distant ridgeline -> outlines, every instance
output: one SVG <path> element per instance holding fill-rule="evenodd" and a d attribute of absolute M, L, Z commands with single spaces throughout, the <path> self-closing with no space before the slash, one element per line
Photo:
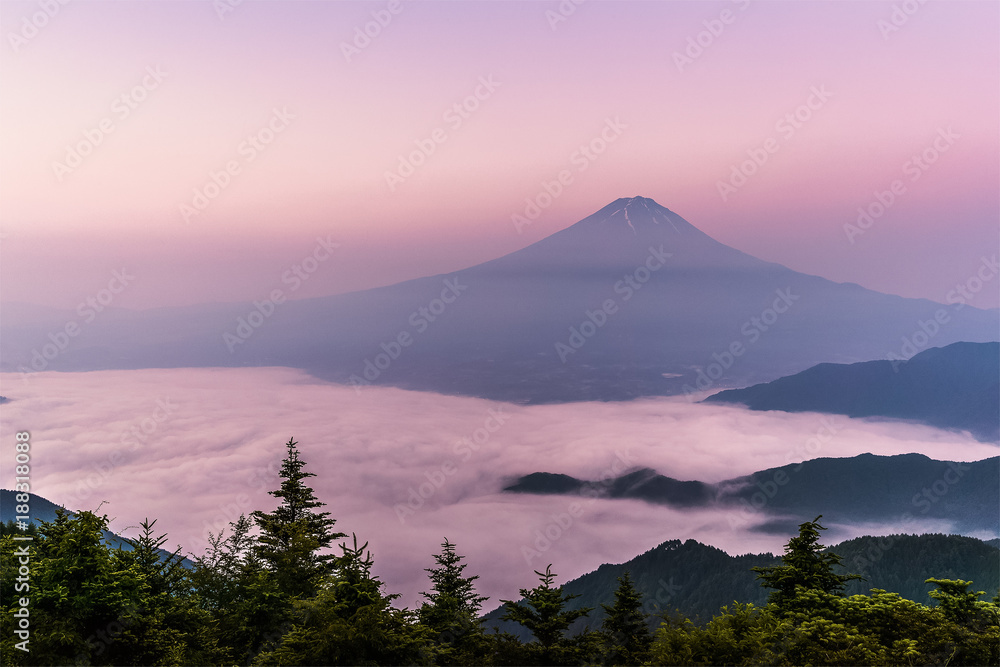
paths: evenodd
<path fill-rule="evenodd" d="M 1000 343 L 979 343 L 959 342 L 945 347 L 928 349 L 905 361 L 897 359 L 848 364 L 820 364 L 797 374 L 742 389 L 727 390 L 710 396 L 705 402 L 744 404 L 754 410 L 808 411 L 847 415 L 851 417 L 877 417 L 910 420 L 945 429 L 967 430 L 980 441 L 995 442 L 1000 440 Z"/>
<path fill-rule="evenodd" d="M 564 585 L 565 594 L 581 596 L 567 603 L 567 609 L 595 607 L 587 618 L 577 621 L 572 630 L 580 630 L 585 626 L 598 627 L 605 614 L 600 605 L 613 603 L 618 577 L 628 570 L 641 596 L 644 610 L 652 615 L 648 623 L 655 628 L 665 615 L 678 611 L 697 622 L 709 620 L 723 606 L 734 602 L 766 604 L 769 591 L 762 587 L 751 567 L 779 565 L 779 558 L 769 553 L 731 556 L 719 549 L 691 540 L 669 540 L 623 564 L 607 564 Z M 836 568 L 837 572 L 861 574 L 867 580 L 848 582 L 845 595 L 867 593 L 872 587 L 894 592 L 905 598 L 928 605 L 936 604 L 927 594 L 935 586 L 923 582 L 931 577 L 973 580 L 975 589 L 986 591 L 990 597 L 1000 589 L 1000 550 L 995 546 L 974 538 L 954 535 L 927 534 L 856 538 L 828 548 L 843 557 L 843 567 Z M 502 608 L 489 612 L 487 624 L 526 638 L 523 628 L 517 624 L 500 621 Z"/>
<path fill-rule="evenodd" d="M 503 490 L 518 493 L 581 495 L 592 497 L 637 499 L 678 508 L 711 507 L 731 508 L 730 525 L 743 525 L 759 521 L 762 514 L 772 518 L 757 530 L 780 534 L 789 533 L 799 524 L 821 513 L 839 523 L 874 521 L 906 524 L 925 518 L 949 520 L 956 533 L 1000 532 L 1000 456 L 971 463 L 934 460 L 920 454 L 885 456 L 864 454 L 848 458 L 822 458 L 769 469 L 714 484 L 697 481 L 681 481 L 661 475 L 650 469 L 640 469 L 603 482 L 582 481 L 566 475 L 542 472 L 522 476 Z"/>
<path fill-rule="evenodd" d="M 30 523 L 37 526 L 43 521 L 53 523 L 56 519 L 56 513 L 60 506 L 39 495 L 29 493 Z M 0 523 L 5 524 L 16 521 L 15 502 L 16 494 L 13 490 L 0 489 Z M 104 530 L 104 539 L 111 548 L 122 548 L 129 551 L 132 547 L 127 539 L 109 530 Z M 191 567 L 191 562 L 185 557 L 182 562 L 186 566 Z M 160 549 L 161 554 L 165 556 L 169 553 Z M 67 510 L 71 515 L 76 513 Z"/>

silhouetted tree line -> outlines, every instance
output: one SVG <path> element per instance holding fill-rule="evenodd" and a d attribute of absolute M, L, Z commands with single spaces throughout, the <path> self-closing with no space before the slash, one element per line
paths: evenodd
<path fill-rule="evenodd" d="M 567 609 L 569 600 L 548 566 L 534 588 L 520 590 L 521 601 L 506 601 L 504 619 L 523 625 L 535 639 L 527 642 L 510 633 L 486 630 L 480 615 L 484 601 L 455 546 L 446 539 L 429 572 L 429 590 L 418 610 L 401 609 L 372 571 L 373 555 L 354 537 L 339 543 L 339 556 L 327 549 L 347 535 L 334 530 L 335 522 L 314 495 L 294 440 L 289 441 L 280 474 L 279 506 L 271 513 L 257 511 L 232 523 L 228 532 L 210 536 L 210 548 L 187 568 L 179 550 L 164 557 L 165 535 L 156 536 L 155 521 L 146 521 L 129 548 L 110 548 L 102 538 L 108 517 L 85 511 L 72 515 L 63 511 L 32 534 L 30 591 L 14 590 L 19 566 L 13 536 L 24 534 L 7 524 L 2 530 L 2 661 L 4 665 L 927 665 L 994 665 L 1000 663 L 1000 598 L 986 602 L 963 580 L 932 579 L 937 606 L 926 606 L 874 588 L 868 595 L 843 596 L 846 584 L 858 575 L 836 574 L 842 558 L 819 545 L 820 517 L 801 525 L 799 534 L 788 542 L 780 565 L 753 568 L 764 586 L 773 590 L 766 606 L 734 603 L 700 626 L 676 612 L 653 631 L 629 572 L 622 575 L 599 628 L 569 634 L 569 625 L 591 613 L 592 608 Z M 14 613 L 21 597 L 30 597 L 30 652 L 19 650 Z"/>

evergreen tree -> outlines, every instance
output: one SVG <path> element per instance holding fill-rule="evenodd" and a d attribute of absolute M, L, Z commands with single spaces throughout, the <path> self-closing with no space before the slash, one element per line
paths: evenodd
<path fill-rule="evenodd" d="M 542 659 L 549 664 L 562 664 L 575 661 L 576 652 L 571 644 L 565 640 L 564 634 L 571 624 L 579 618 L 586 617 L 593 608 L 589 607 L 573 610 L 565 610 L 566 603 L 580 596 L 564 594 L 562 586 L 554 587 L 553 582 L 556 575 L 551 573 L 551 563 L 544 572 L 534 571 L 540 578 L 541 584 L 533 589 L 521 589 L 520 593 L 524 600 L 523 604 L 507 600 L 500 600 L 507 606 L 502 620 L 518 622 L 532 632 L 541 647 Z"/>
<path fill-rule="evenodd" d="M 468 577 L 462 576 L 467 564 L 460 562 L 465 558 L 455 552 L 455 544 L 450 543 L 446 537 L 442 547 L 442 553 L 433 556 L 439 568 L 425 568 L 433 585 L 431 593 L 420 593 L 428 599 L 427 607 L 435 608 L 446 607 L 475 618 L 484 602 L 490 598 L 476 594 L 474 582 L 479 579 L 478 575 Z"/>
<path fill-rule="evenodd" d="M 462 664 L 474 661 L 485 651 L 485 638 L 478 615 L 482 605 L 489 597 L 477 595 L 475 585 L 478 575 L 467 577 L 463 574 L 467 564 L 461 562 L 465 557 L 456 553 L 454 544 L 445 539 L 442 548 L 442 553 L 434 556 L 438 567 L 425 569 L 433 585 L 430 593 L 421 593 L 427 600 L 419 610 L 419 620 L 435 633 L 438 652 L 436 659 L 437 664 Z"/>
<path fill-rule="evenodd" d="M 995 609 L 990 603 L 980 602 L 979 597 L 985 594 L 985 591 L 969 591 L 972 581 L 929 578 L 924 582 L 936 585 L 937 589 L 929 592 L 929 596 L 938 601 L 938 607 L 946 618 L 960 625 L 971 626 L 990 621 L 996 622 L 996 618 L 988 618 L 990 610 Z M 992 616 L 997 612 L 993 611 Z"/>
<path fill-rule="evenodd" d="M 123 622 L 126 628 L 113 647 L 117 663 L 138 664 L 210 664 L 226 659 L 225 651 L 217 647 L 211 614 L 201 606 L 179 548 L 172 553 L 161 550 L 167 539 L 166 534 L 154 536 L 155 521 L 146 519 L 140 525 L 142 531 L 136 539 L 126 539 L 129 548 L 121 547 L 112 552 L 112 565 L 119 577 L 123 571 L 130 571 L 137 584 L 127 617 Z"/>
<path fill-rule="evenodd" d="M 601 605 L 606 614 L 602 627 L 604 638 L 607 663 L 617 665 L 635 665 L 647 661 L 653 637 L 647 622 L 647 616 L 642 609 L 642 599 L 634 585 L 630 574 L 627 570 L 618 580 L 619 585 L 615 592 L 615 600 L 613 605 Z"/>
<path fill-rule="evenodd" d="M 271 650 L 260 654 L 253 662 L 258 665 L 375 665 L 430 664 L 428 647 L 430 630 L 415 622 L 414 613 L 393 608 L 391 602 L 400 596 L 382 593 L 383 583 L 371 573 L 373 559 L 365 544 L 358 546 L 355 536 L 353 548 L 341 543 L 343 554 L 339 557 L 336 573 L 328 578 L 315 597 L 293 601 L 294 609 L 291 628 Z"/>
<path fill-rule="evenodd" d="M 799 524 L 800 534 L 790 539 L 781 558 L 784 564 L 779 566 L 755 567 L 751 569 L 758 573 L 757 578 L 763 580 L 763 586 L 775 589 L 770 595 L 769 601 L 780 607 L 786 607 L 796 596 L 798 587 L 807 590 L 817 590 L 830 595 L 840 596 L 849 580 L 862 579 L 859 574 L 839 575 L 833 571 L 833 567 L 841 565 L 842 557 L 834 553 L 823 553 L 824 546 L 819 544 L 820 530 L 826 529 L 818 523 L 821 514 L 812 521 Z"/>
<path fill-rule="evenodd" d="M 304 471 L 305 462 L 301 460 L 294 439 L 290 439 L 286 445 L 287 453 L 279 473 L 283 481 L 279 489 L 268 493 L 283 502 L 272 512 L 254 511 L 253 517 L 261 532 L 258 539 L 257 554 L 275 579 L 278 588 L 284 595 L 307 597 L 314 595 L 323 576 L 331 572 L 336 557 L 332 554 L 321 554 L 320 550 L 330 547 L 331 543 L 346 534 L 331 531 L 335 521 L 328 512 L 314 512 L 325 505 L 315 498 L 312 488 L 306 485 L 303 480 L 316 475 Z"/>
<path fill-rule="evenodd" d="M 54 521 L 40 523 L 41 540 L 35 539 L 31 544 L 31 569 L 29 581 L 30 617 L 33 630 L 29 647 L 30 655 L 17 650 L 7 653 L 11 659 L 24 658 L 26 664 L 115 664 L 116 640 L 129 627 L 135 594 L 141 583 L 131 571 L 116 572 L 112 564 L 110 548 L 103 542 L 108 520 L 106 516 L 84 511 L 74 515 L 59 507 Z M 13 632 L 4 626 L 4 639 Z M 14 581 L 4 576 L 4 586 Z M 5 604 L 15 598 L 5 596 Z M 11 615 L 4 610 L 4 621 Z"/>
<path fill-rule="evenodd" d="M 271 647 L 281 638 L 287 628 L 287 617 L 291 608 L 288 598 L 279 592 L 272 577 L 259 557 L 256 539 L 251 533 L 253 526 L 247 515 L 241 515 L 236 522 L 230 522 L 230 535 L 208 533 L 209 549 L 195 560 L 195 567 L 191 576 L 204 607 L 212 614 L 220 645 L 224 646 L 237 663 L 248 664 L 258 653 Z"/>
<path fill-rule="evenodd" d="M 22 530 L 12 518 L 6 522 L 0 524 L 0 537 L 8 535 L 15 536 L 29 536 L 35 538 L 39 537 L 38 526 L 33 522 L 28 522 L 26 528 Z"/>

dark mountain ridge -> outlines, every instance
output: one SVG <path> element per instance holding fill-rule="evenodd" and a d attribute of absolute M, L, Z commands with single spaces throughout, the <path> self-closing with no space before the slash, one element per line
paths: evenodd
<path fill-rule="evenodd" d="M 820 458 L 769 469 L 714 484 L 672 479 L 649 469 L 636 470 L 605 482 L 582 481 L 566 475 L 540 472 L 520 477 L 503 490 L 514 493 L 586 495 L 611 499 L 628 498 L 680 508 L 703 507 L 731 508 L 730 522 L 739 526 L 759 519 L 761 514 L 771 517 L 759 530 L 783 533 L 821 513 L 836 523 L 893 522 L 919 519 L 942 519 L 951 522 L 953 531 L 963 533 L 1000 532 L 1000 456 L 973 462 L 937 461 L 920 454 L 885 456 L 864 454 L 847 458 Z"/>
<path fill-rule="evenodd" d="M 57 517 L 57 510 L 62 507 L 35 493 L 29 493 L 29 523 L 39 526 L 41 522 L 54 522 Z M 0 489 L 0 523 L 5 523 L 17 520 L 16 503 L 17 494 L 14 490 Z M 131 551 L 132 547 L 127 539 L 109 530 L 103 530 L 104 540 L 113 548 L 120 548 Z M 181 562 L 186 567 L 192 567 L 193 563 L 185 557 Z M 166 557 L 171 554 L 167 550 L 159 549 L 161 556 Z M 72 510 L 66 510 L 71 515 L 76 514 Z"/>
<path fill-rule="evenodd" d="M 779 557 L 769 553 L 731 556 L 719 549 L 691 540 L 669 540 L 624 563 L 601 565 L 598 569 L 565 583 L 564 592 L 581 596 L 567 603 L 567 608 L 595 607 L 588 617 L 575 622 L 572 631 L 599 627 L 604 616 L 601 604 L 612 605 L 618 577 L 628 570 L 640 594 L 644 611 L 650 615 L 648 624 L 655 629 L 663 617 L 678 611 L 696 621 L 708 621 L 723 606 L 734 602 L 766 604 L 769 590 L 761 587 L 751 567 L 780 565 Z M 937 603 L 926 594 L 935 587 L 923 582 L 930 577 L 973 580 L 973 590 L 983 590 L 991 598 L 1000 588 L 1000 550 L 995 546 L 971 537 L 937 534 L 909 535 L 895 534 L 881 537 L 863 536 L 826 548 L 842 557 L 843 566 L 835 569 L 840 573 L 860 573 L 866 580 L 848 582 L 845 595 L 865 594 L 873 587 L 897 593 L 902 597 L 932 606 Z M 486 615 L 487 625 L 505 630 L 526 639 L 530 636 L 522 626 L 501 620 L 502 607 Z"/>
<path fill-rule="evenodd" d="M 708 397 L 705 402 L 743 404 L 753 410 L 811 411 L 846 415 L 852 417 L 881 417 L 914 420 L 939 428 L 967 430 L 980 440 L 994 442 L 1000 440 L 1000 343 L 979 343 L 959 342 L 944 347 L 925 350 L 904 361 L 879 360 L 852 364 L 820 364 L 795 375 L 741 389 L 726 390 Z"/>

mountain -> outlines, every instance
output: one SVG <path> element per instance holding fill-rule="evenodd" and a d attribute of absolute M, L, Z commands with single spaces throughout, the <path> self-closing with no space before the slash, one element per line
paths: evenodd
<path fill-rule="evenodd" d="M 571 630 L 578 631 L 586 625 L 598 628 L 604 616 L 601 604 L 613 604 L 617 578 L 627 571 L 631 574 L 652 627 L 658 626 L 661 617 L 678 611 L 695 620 L 709 620 L 723 606 L 734 602 L 766 604 L 769 590 L 761 587 L 751 567 L 780 564 L 779 558 L 769 553 L 731 556 L 716 548 L 692 541 L 669 540 L 623 564 L 607 564 L 564 585 L 565 593 L 581 595 L 567 604 L 567 608 L 595 607 L 588 617 L 577 622 Z M 972 580 L 974 590 L 985 590 L 987 599 L 996 594 L 1000 585 L 1000 549 L 974 538 L 954 535 L 925 534 L 915 535 L 864 536 L 827 548 L 843 558 L 843 567 L 837 568 L 838 573 L 857 573 L 865 577 L 865 581 L 850 581 L 845 591 L 846 595 L 863 594 L 874 588 L 886 590 L 923 604 L 936 604 L 927 594 L 934 586 L 923 582 L 930 577 Z M 500 628 L 527 639 L 528 635 L 521 625 L 499 620 L 502 615 L 502 607 L 486 614 L 487 626 Z M 533 587 L 535 582 L 526 582 L 525 587 Z"/>
<path fill-rule="evenodd" d="M 841 414 L 853 417 L 883 417 L 913 420 L 941 428 L 967 430 L 981 441 L 1000 441 L 1000 343 L 961 343 L 928 349 L 905 361 L 873 361 L 851 364 L 821 364 L 791 376 L 741 389 L 726 390 L 706 398 L 707 402 L 743 404 L 753 410 L 809 411 Z"/>
<path fill-rule="evenodd" d="M 43 497 L 29 492 L 29 512 L 27 516 L 31 517 L 30 522 L 37 526 L 42 522 L 55 522 L 57 515 L 57 510 L 61 507 Z M 0 488 L 0 523 L 16 521 L 16 495 L 15 491 Z M 111 548 L 121 548 L 130 551 L 132 547 L 127 539 L 108 530 L 103 530 L 104 539 Z M 185 567 L 193 567 L 193 563 L 185 557 L 180 560 Z M 168 557 L 171 553 L 163 549 L 157 549 L 163 557 Z M 71 515 L 76 513 L 69 511 Z"/>
<path fill-rule="evenodd" d="M 675 480 L 644 468 L 604 482 L 581 481 L 563 474 L 535 473 L 523 476 L 503 490 L 514 493 L 563 494 L 610 498 L 629 498 L 681 508 L 714 506 L 733 508 L 728 520 L 734 525 L 744 525 L 759 512 L 771 517 L 759 530 L 784 533 L 822 513 L 831 523 L 904 522 L 915 518 L 948 520 L 955 532 L 1000 534 L 1000 456 L 974 462 L 937 461 L 920 454 L 885 456 L 864 454 L 847 458 L 821 458 L 764 470 L 715 484 Z"/>
<path fill-rule="evenodd" d="M 74 371 L 127 368 L 275 365 L 302 368 L 320 378 L 356 386 L 370 383 L 528 403 L 624 399 L 748 385 L 778 378 L 823 362 L 851 362 L 883 357 L 918 342 L 996 341 L 1000 313 L 887 295 L 801 273 L 756 258 L 719 243 L 670 210 L 645 197 L 620 198 L 578 223 L 518 251 L 461 271 L 343 295 L 294 301 L 204 305 L 136 311 L 108 309 L 75 313 L 7 304 L 0 333 L 0 369 Z M 71 339 L 64 333 L 70 322 L 77 325 Z"/>

